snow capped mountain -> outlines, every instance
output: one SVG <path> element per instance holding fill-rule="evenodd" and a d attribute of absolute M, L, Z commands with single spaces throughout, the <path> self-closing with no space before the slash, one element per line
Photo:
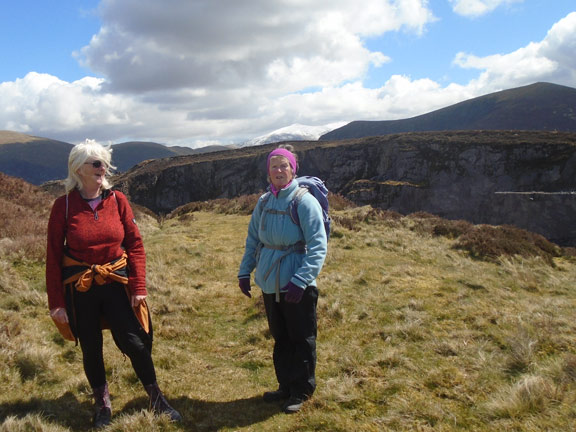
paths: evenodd
<path fill-rule="evenodd" d="M 339 122 L 320 126 L 311 126 L 299 124 L 295 124 L 282 128 L 276 130 L 266 135 L 261 136 L 245 142 L 240 145 L 240 147 L 244 147 L 262 145 L 270 143 L 285 141 L 304 141 L 317 140 L 320 136 L 337 128 L 344 126 L 347 122 Z"/>

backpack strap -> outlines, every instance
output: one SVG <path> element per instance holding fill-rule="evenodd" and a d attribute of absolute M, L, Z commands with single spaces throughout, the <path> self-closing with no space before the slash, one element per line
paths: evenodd
<path fill-rule="evenodd" d="M 309 192 L 309 188 L 300 186 L 296 191 L 292 200 L 290 204 L 290 211 L 289 213 L 293 223 L 300 226 L 299 216 L 297 210 L 300 202 L 305 194 Z"/>
<path fill-rule="evenodd" d="M 261 220 L 260 225 L 262 230 L 265 231 L 266 229 L 266 216 L 269 214 L 280 215 L 284 215 L 289 214 L 289 208 L 285 210 L 269 209 L 265 207 L 271 195 L 271 192 L 267 192 L 263 197 L 259 203 L 260 207 L 261 215 Z"/>
<path fill-rule="evenodd" d="M 262 199 L 260 200 L 261 212 L 265 206 L 270 198 L 272 192 L 268 191 L 262 196 Z"/>

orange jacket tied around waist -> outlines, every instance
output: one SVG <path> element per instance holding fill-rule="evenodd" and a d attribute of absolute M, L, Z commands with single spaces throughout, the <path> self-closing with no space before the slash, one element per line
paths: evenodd
<path fill-rule="evenodd" d="M 63 281 L 63 286 L 68 286 L 80 292 L 85 292 L 92 288 L 92 284 L 102 285 L 114 282 L 120 283 L 126 287 L 126 294 L 130 297 L 128 290 L 127 263 L 127 254 L 123 253 L 121 257 L 108 263 L 100 265 L 93 265 L 76 259 L 65 254 L 62 261 L 63 270 L 66 275 Z M 146 301 L 144 301 L 133 308 L 135 314 L 142 327 L 146 333 L 150 334 L 151 326 L 150 313 Z M 58 329 L 64 338 L 75 342 L 76 338 L 72 332 L 69 323 L 62 324 L 54 321 Z M 109 328 L 106 322 L 103 319 L 102 328 Z"/>
<path fill-rule="evenodd" d="M 64 285 L 75 282 L 75 287 L 77 291 L 84 292 L 88 291 L 94 282 L 98 285 L 103 285 L 111 281 L 115 281 L 126 285 L 128 282 L 128 278 L 114 272 L 126 268 L 127 262 L 127 255 L 125 252 L 119 259 L 103 265 L 91 265 L 87 263 L 76 260 L 68 255 L 64 255 L 63 262 L 63 267 L 78 267 L 83 269 L 67 277 L 63 282 Z"/>

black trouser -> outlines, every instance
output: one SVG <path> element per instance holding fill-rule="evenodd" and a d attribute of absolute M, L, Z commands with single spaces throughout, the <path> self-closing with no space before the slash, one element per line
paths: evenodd
<path fill-rule="evenodd" d="M 270 332 L 274 340 L 273 360 L 276 374 L 280 389 L 289 391 L 291 396 L 306 399 L 313 395 L 316 385 L 315 375 L 316 359 L 317 316 L 316 312 L 318 296 L 318 291 L 316 287 L 310 286 L 305 289 L 302 299 L 299 303 L 289 303 L 284 300 L 285 294 L 281 294 L 279 304 L 275 300 L 275 294 L 264 294 L 264 300 Z"/>
<path fill-rule="evenodd" d="M 128 356 L 137 375 L 143 385 L 153 384 L 156 380 L 156 375 L 150 351 L 145 342 L 147 336 L 137 319 L 131 306 L 129 298 L 123 285 L 115 283 L 99 286 L 94 284 L 87 292 L 74 292 L 74 301 L 76 318 L 77 334 L 83 354 L 83 362 L 85 373 L 92 388 L 101 387 L 106 381 L 105 369 L 103 355 L 103 341 L 101 325 L 101 319 L 104 318 L 108 324 L 119 349 Z"/>

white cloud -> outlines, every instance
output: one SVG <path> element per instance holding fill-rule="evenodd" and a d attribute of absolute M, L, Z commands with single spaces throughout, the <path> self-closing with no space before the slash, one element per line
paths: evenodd
<path fill-rule="evenodd" d="M 511 53 L 481 57 L 459 52 L 454 61 L 459 67 L 477 69 L 483 71 L 477 79 L 473 81 L 471 85 L 489 92 L 511 87 L 524 85 L 539 81 L 552 82 L 569 86 L 576 86 L 576 59 L 574 55 L 576 51 L 576 11 L 568 15 L 553 26 L 548 33 L 543 41 L 532 43 Z"/>
<path fill-rule="evenodd" d="M 51 88 L 42 87 L 25 97 L 28 108 L 34 112 L 34 120 L 0 118 L 0 124 L 19 125 L 19 129 L 53 134 L 59 130 L 76 139 L 83 139 L 82 133 L 92 133 L 111 139 L 127 139 L 136 137 L 170 142 L 186 136 L 189 142 L 211 141 L 220 137 L 229 140 L 242 140 L 291 123 L 272 110 L 277 100 L 292 94 L 297 98 L 316 88 L 334 88 L 361 79 L 370 67 L 378 67 L 390 60 L 384 53 L 367 50 L 363 39 L 392 31 L 403 31 L 421 34 L 426 25 L 434 19 L 426 0 L 288 0 L 278 2 L 263 0 L 244 0 L 240 2 L 225 0 L 171 0 L 169 5 L 153 0 L 103 0 L 98 8 L 103 26 L 89 44 L 76 53 L 82 64 L 105 78 L 92 88 L 81 82 L 66 83 L 55 78 Z M 48 77 L 30 74 L 23 81 L 10 84 L 24 95 L 27 87 Z M 315 115 L 319 122 L 328 116 Z M 51 105 L 51 112 L 42 112 Z"/>
<path fill-rule="evenodd" d="M 370 52 L 364 46 L 361 38 L 404 29 L 418 33 L 434 19 L 424 0 L 289 0 L 278 2 L 263 0 L 244 0 L 240 2 L 225 0 L 171 0 L 169 7 L 154 0 L 104 0 L 100 8 L 104 27 L 81 52 L 86 66 L 108 78 L 110 91 L 119 92 L 142 92 L 188 88 L 214 90 L 255 86 L 280 93 L 320 86 L 329 86 L 357 78 L 372 64 L 386 61 L 384 54 Z"/>
<path fill-rule="evenodd" d="M 100 91 L 104 80 L 90 77 L 69 83 L 50 75 L 31 72 L 24 77 L 13 82 L 0 83 L 0 99 L 4 102 L 0 107 L 0 129 L 14 130 L 67 141 L 79 142 L 88 137 L 109 140 L 114 138 L 114 134 L 129 137 L 131 133 L 138 134 L 142 132 L 142 126 L 148 122 L 156 128 L 161 130 L 175 123 L 172 115 L 160 111 L 152 105 L 143 104 L 133 98 L 110 94 Z"/>
<path fill-rule="evenodd" d="M 368 50 L 364 38 L 391 32 L 406 31 L 420 36 L 434 18 L 426 0 L 287 0 L 274 2 L 267 0 L 249 0 L 238 2 L 223 0 L 171 0 L 170 6 L 151 0 L 103 0 L 101 6 L 103 27 L 81 54 L 86 65 L 104 77 L 67 82 L 46 74 L 30 73 L 21 79 L 0 84 L 0 129 L 14 130 L 71 142 L 79 142 L 87 138 L 116 142 L 133 139 L 194 146 L 210 143 L 239 143 L 292 124 L 315 126 L 354 120 L 385 120 L 411 117 L 490 92 L 545 80 L 576 87 L 576 12 L 554 24 L 543 41 L 535 41 L 513 52 L 480 57 L 470 53 L 459 53 L 454 60 L 455 66 L 478 70 L 478 76 L 467 85 L 442 85 L 432 80 L 393 74 L 380 88 L 366 88 L 363 83 L 364 74 L 371 65 L 377 66 L 389 61 L 385 53 Z"/>
<path fill-rule="evenodd" d="M 557 64 L 558 68 L 566 72 L 571 72 L 573 79 L 576 68 L 576 12 L 572 12 L 566 17 L 554 25 L 548 33 L 540 48 L 541 54 Z"/>
<path fill-rule="evenodd" d="M 277 99 L 271 106 L 271 110 L 289 123 L 300 123 L 311 122 L 319 124 L 340 119 L 363 120 L 390 120 L 410 117 L 437 109 L 474 96 L 465 86 L 453 85 L 443 88 L 437 83 L 429 79 L 413 80 L 406 76 L 394 75 L 387 81 L 383 87 L 376 89 L 365 88 L 360 81 L 337 87 L 325 88 L 321 91 L 302 95 L 294 94 Z"/>
<path fill-rule="evenodd" d="M 454 12 L 460 15 L 471 17 L 477 17 L 491 12 L 503 5 L 509 5 L 509 4 L 522 2 L 525 0 L 449 0 L 453 7 Z"/>

